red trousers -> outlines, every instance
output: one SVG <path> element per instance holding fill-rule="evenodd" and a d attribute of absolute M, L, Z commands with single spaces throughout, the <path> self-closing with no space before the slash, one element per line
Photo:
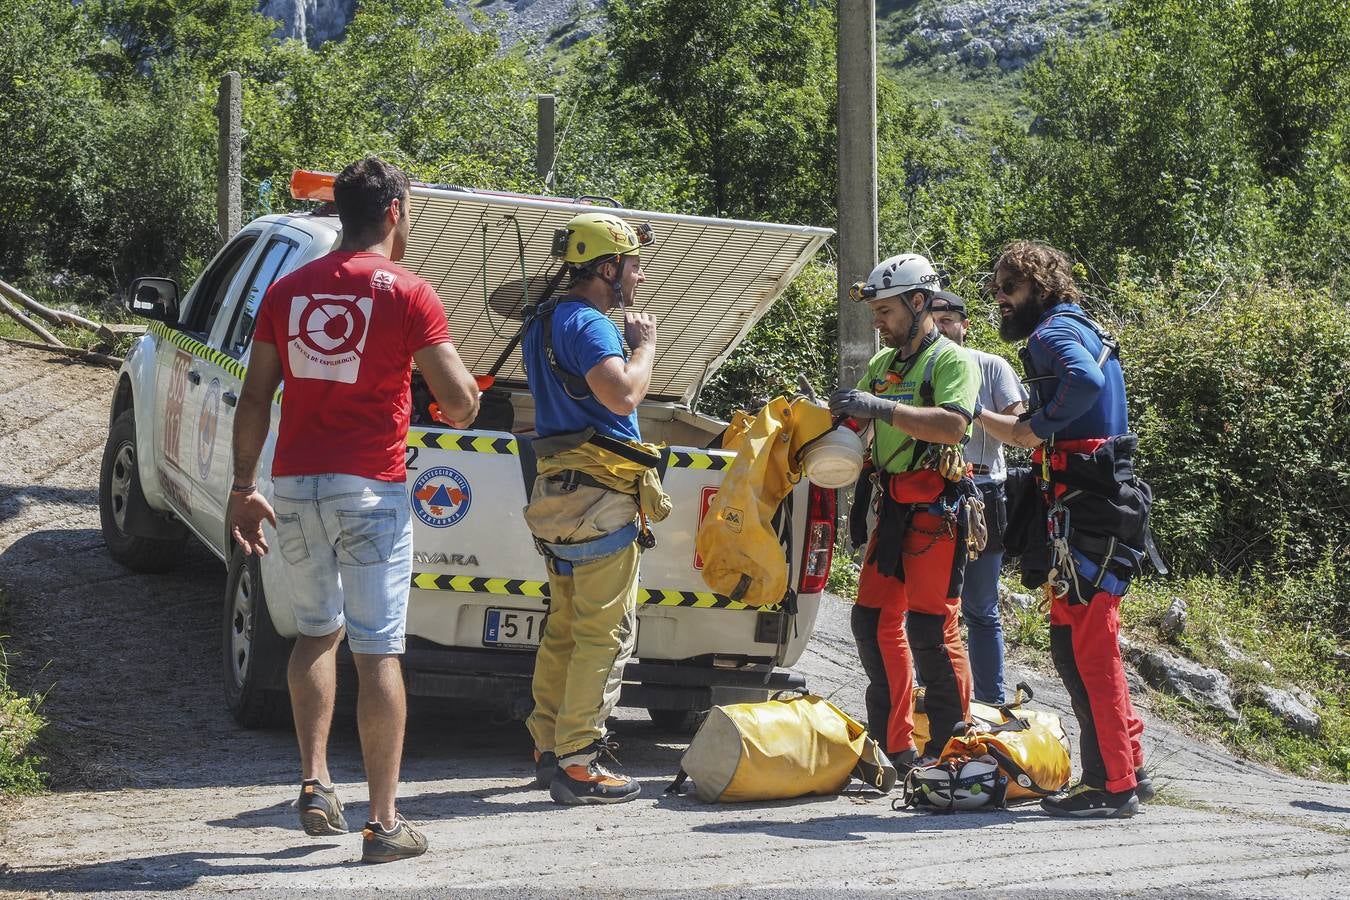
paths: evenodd
<path fill-rule="evenodd" d="M 1114 792 L 1129 790 L 1136 786 L 1135 769 L 1145 764 L 1140 739 L 1144 728 L 1131 702 L 1118 644 L 1120 596 L 1099 591 L 1088 604 L 1073 604 L 1057 598 L 1050 604 L 1051 648 L 1055 666 L 1070 696 L 1080 730 L 1080 754 L 1084 784 Z"/>
<path fill-rule="evenodd" d="M 913 672 L 916 668 L 925 686 L 925 709 L 929 718 L 931 739 L 927 748 L 917 748 L 921 754 L 938 755 L 955 725 L 968 717 L 972 683 L 967 651 L 960 637 L 957 619 L 966 554 L 957 552 L 960 533 L 950 534 L 942 518 L 925 511 L 915 512 L 903 540 L 903 580 L 882 575 L 870 561 L 863 568 L 853 620 L 854 635 L 870 684 L 867 692 L 869 725 L 880 740 L 880 722 L 886 722 L 883 745 L 888 753 L 897 754 L 913 746 Z M 872 558 L 872 546 L 864 558 Z"/>

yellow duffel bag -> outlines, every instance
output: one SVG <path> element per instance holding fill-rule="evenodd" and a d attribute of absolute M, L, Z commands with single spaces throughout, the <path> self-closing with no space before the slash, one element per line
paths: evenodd
<path fill-rule="evenodd" d="M 1069 782 L 1071 774 L 1070 746 L 1059 715 L 1052 711 L 1026 708 L 1023 704 L 1034 697 L 1030 687 L 1024 683 L 1018 683 L 1014 702 L 997 707 L 971 701 L 970 716 L 963 734 L 950 737 L 941 757 L 963 753 L 975 757 L 987 752 L 996 759 L 1008 779 L 1007 802 L 1038 799 L 1063 789 Z M 918 747 L 924 746 L 929 738 L 929 725 L 924 709 L 923 690 L 915 690 L 914 739 Z"/>
<path fill-rule="evenodd" d="M 784 799 L 809 795 L 838 794 L 855 774 L 870 787 L 886 794 L 896 784 L 896 770 L 861 724 L 820 696 L 793 693 L 766 701 L 713 707 L 681 759 L 681 771 L 666 793 L 677 793 L 687 778 L 694 780 L 696 797 L 705 802 L 740 802 Z"/>

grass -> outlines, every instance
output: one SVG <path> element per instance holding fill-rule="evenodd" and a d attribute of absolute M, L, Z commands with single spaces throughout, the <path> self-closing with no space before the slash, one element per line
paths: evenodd
<path fill-rule="evenodd" d="M 38 710 L 41 698 L 21 695 L 11 688 L 8 681 L 9 661 L 4 648 L 0 644 L 0 797 L 39 792 L 45 786 L 45 776 L 41 770 L 42 759 L 35 751 L 35 745 L 46 723 Z M 0 591 L 0 630 L 7 626 L 7 597 Z M 0 632 L 0 641 L 4 640 L 4 635 Z"/>
<path fill-rule="evenodd" d="M 81 328 L 53 324 L 35 313 L 23 309 L 24 314 L 47 330 L 69 347 L 120 356 L 124 355 L 136 337 L 131 334 L 118 334 L 113 342 L 109 343 L 96 334 Z M 56 293 L 29 290 L 29 294 L 38 302 L 55 309 L 72 312 L 99 323 L 111 325 L 132 322 L 144 324 L 145 320 L 137 319 L 125 310 L 107 303 L 69 303 Z M 39 343 L 45 343 L 42 338 L 4 311 L 0 311 L 0 336 Z"/>
<path fill-rule="evenodd" d="M 1299 578 L 1194 577 L 1182 580 L 1140 582 L 1127 596 L 1121 610 L 1126 629 L 1150 644 L 1166 644 L 1157 627 L 1174 598 L 1181 598 L 1187 606 L 1187 626 L 1168 649 L 1222 671 L 1231 678 L 1241 718 L 1236 724 L 1169 697 L 1162 705 L 1168 716 L 1254 759 L 1310 778 L 1350 782 L 1350 672 L 1346 664 L 1350 644 L 1332 621 L 1324 620 L 1319 614 L 1319 587 L 1335 574 L 1320 568 Z M 1314 697 L 1323 728 L 1316 738 L 1296 733 L 1253 698 L 1257 685 L 1302 689 Z"/>
<path fill-rule="evenodd" d="M 1319 571 L 1297 578 L 1271 579 L 1203 576 L 1168 580 L 1141 580 L 1132 586 L 1121 607 L 1124 630 L 1137 644 L 1158 646 L 1224 672 L 1232 681 L 1241 720 L 1232 723 L 1218 713 L 1203 710 L 1172 694 L 1149 690 L 1145 701 L 1152 713 L 1197 737 L 1225 747 L 1246 758 L 1306 777 L 1329 781 L 1350 782 L 1350 646 L 1334 623 L 1318 618 L 1317 590 L 1332 573 Z M 1047 622 L 1043 608 L 1003 604 L 1005 638 L 1010 652 L 1031 665 L 1049 666 Z M 1323 725 L 1316 738 L 1294 732 L 1256 700 L 1252 691 L 1259 685 L 1301 689 L 1314 696 Z M 1163 638 L 1158 626 L 1175 597 L 1187 605 L 1187 626 L 1173 642 Z"/>

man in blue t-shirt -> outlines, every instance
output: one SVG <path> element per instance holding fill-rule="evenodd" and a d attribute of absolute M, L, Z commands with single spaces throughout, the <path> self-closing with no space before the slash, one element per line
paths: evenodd
<path fill-rule="evenodd" d="M 637 287 L 645 281 L 639 248 L 652 242 L 649 226 L 634 227 L 609 212 L 578 214 L 555 236 L 554 253 L 565 259 L 571 279 L 566 296 L 545 301 L 529 322 L 522 345 L 534 410 L 539 469 L 524 516 L 549 567 L 549 610 L 536 659 L 532 690 L 535 707 L 526 723 L 533 739 L 537 786 L 549 788 L 553 801 L 566 805 L 617 803 L 636 798 L 638 782 L 600 763 L 603 756 L 614 762 L 604 723 L 617 702 L 623 670 L 634 648 L 639 542 L 645 531 L 640 485 L 661 458 L 640 442 L 637 409 L 649 390 L 655 354 L 655 318 L 631 309 Z M 607 314 L 617 308 L 623 312 L 623 338 Z"/>

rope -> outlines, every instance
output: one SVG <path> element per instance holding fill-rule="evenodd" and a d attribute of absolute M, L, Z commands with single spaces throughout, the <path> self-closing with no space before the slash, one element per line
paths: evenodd
<path fill-rule="evenodd" d="M 496 337 L 500 339 L 506 336 L 493 320 L 493 315 L 490 303 L 488 288 L 488 256 L 487 239 L 488 227 L 486 223 L 480 225 L 481 245 L 483 306 L 486 318 Z M 524 273 L 524 254 L 523 241 L 521 240 L 519 223 L 514 216 L 509 216 L 516 223 L 517 233 L 522 270 Z"/>

